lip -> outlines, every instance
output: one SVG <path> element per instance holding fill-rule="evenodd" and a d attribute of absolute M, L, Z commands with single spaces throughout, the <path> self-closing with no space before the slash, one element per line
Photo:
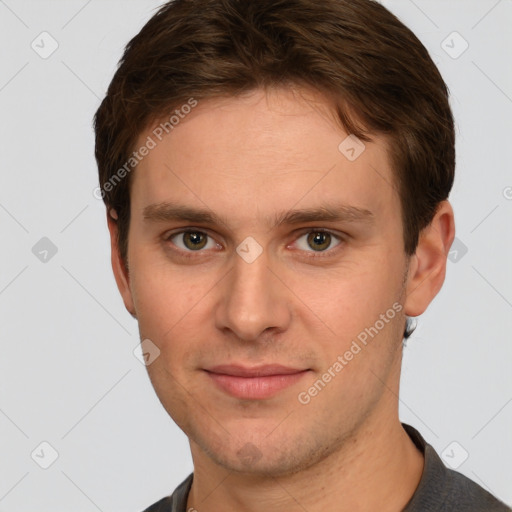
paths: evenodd
<path fill-rule="evenodd" d="M 250 368 L 237 365 L 220 365 L 205 370 L 207 374 L 220 389 L 234 397 L 242 399 L 251 399 L 255 400 L 269 398 L 300 380 L 310 370 L 306 369 L 299 369 L 277 365 L 266 365 Z"/>

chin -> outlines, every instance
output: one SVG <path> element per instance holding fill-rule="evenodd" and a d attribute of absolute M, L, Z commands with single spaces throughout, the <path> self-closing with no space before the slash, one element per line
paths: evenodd
<path fill-rule="evenodd" d="M 289 430 L 284 429 L 281 437 L 267 434 L 273 430 L 267 430 L 259 437 L 250 432 L 247 428 L 235 436 L 226 434 L 223 440 L 212 442 L 211 431 L 207 434 L 208 438 L 204 435 L 194 437 L 195 442 L 208 457 L 216 464 L 231 472 L 258 477 L 281 477 L 291 475 L 303 471 L 328 455 L 331 450 L 328 445 L 324 446 L 318 436 L 291 435 Z"/>

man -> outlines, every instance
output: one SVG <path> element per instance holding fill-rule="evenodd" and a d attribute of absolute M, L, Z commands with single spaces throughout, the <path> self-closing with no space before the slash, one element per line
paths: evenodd
<path fill-rule="evenodd" d="M 149 376 L 162 405 L 189 438 L 195 471 L 171 494 L 146 510 L 151 511 L 409 511 L 502 511 L 510 509 L 467 478 L 447 468 L 415 429 L 398 421 L 398 401 L 402 340 L 412 333 L 407 319 L 423 314 L 444 283 L 447 255 L 455 233 L 453 209 L 447 199 L 453 183 L 455 162 L 453 120 L 446 86 L 422 43 L 382 5 L 368 0 L 180 0 L 164 5 L 129 44 L 95 119 L 97 161 L 111 238 L 113 271 L 126 308 L 138 320 Z"/>

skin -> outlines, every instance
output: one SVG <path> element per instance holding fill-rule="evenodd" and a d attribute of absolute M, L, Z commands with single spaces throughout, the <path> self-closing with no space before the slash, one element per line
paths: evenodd
<path fill-rule="evenodd" d="M 404 317 L 421 315 L 443 285 L 448 250 L 454 238 L 454 217 L 449 201 L 441 203 L 431 224 L 421 234 L 417 251 L 411 258 L 404 253 L 400 205 L 387 153 L 387 140 L 376 135 L 356 161 L 350 162 L 337 148 L 347 135 L 334 120 L 329 106 L 320 94 L 307 90 L 278 89 L 266 91 L 258 90 L 242 96 L 203 101 L 140 162 L 132 177 L 128 267 L 121 261 L 116 242 L 116 222 L 109 217 L 114 274 L 127 310 L 138 319 L 141 339 L 150 338 L 161 354 L 147 367 L 153 386 L 165 409 L 189 438 L 194 465 L 194 479 L 187 506 L 200 512 L 227 511 L 399 511 L 409 502 L 421 478 L 424 460 L 402 427 L 397 413 Z M 203 369 L 225 363 L 249 366 L 274 363 L 310 370 L 296 383 L 265 400 L 241 400 L 217 388 Z M 307 391 L 349 347 L 361 332 L 372 325 L 396 302 L 403 308 L 306 406 L 298 401 L 299 392 Z M 372 212 L 370 221 L 313 221 L 271 227 L 276 213 L 319 207 L 327 203 L 348 205 Z M 211 211 L 225 219 L 220 223 L 194 223 L 184 220 L 144 218 L 149 206 L 168 202 Z M 254 262 L 248 264 L 235 250 L 250 235 L 264 250 Z M 207 245 L 198 250 L 182 235 L 171 237 L 186 227 L 207 235 Z M 307 238 L 317 227 L 333 234 L 320 249 Z M 139 135 L 141 144 L 151 132 L 151 128 Z"/>

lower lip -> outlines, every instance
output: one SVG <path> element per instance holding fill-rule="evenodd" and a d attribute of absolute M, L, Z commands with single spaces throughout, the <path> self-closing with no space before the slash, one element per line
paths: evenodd
<path fill-rule="evenodd" d="M 260 399 L 270 398 L 278 392 L 294 384 L 302 378 L 308 371 L 308 370 L 292 374 L 264 376 L 258 377 L 244 377 L 206 372 L 219 388 L 231 395 L 237 398 L 244 399 L 251 399 L 255 400 Z"/>

